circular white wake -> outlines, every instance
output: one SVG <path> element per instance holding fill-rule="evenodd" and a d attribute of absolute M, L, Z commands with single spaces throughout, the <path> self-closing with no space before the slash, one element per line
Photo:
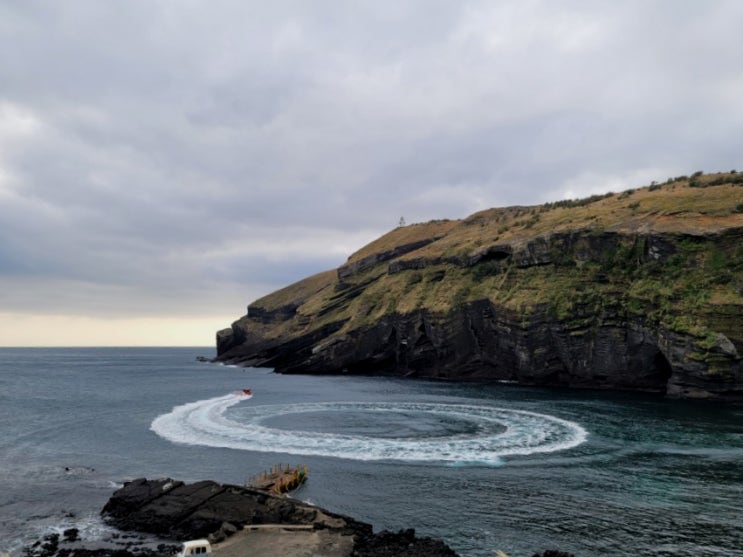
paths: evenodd
<path fill-rule="evenodd" d="M 497 463 L 502 456 L 551 452 L 575 447 L 586 440 L 587 432 L 578 424 L 552 416 L 524 411 L 475 405 L 427 403 L 314 403 L 254 406 L 239 409 L 239 421 L 226 416 L 226 410 L 249 397 L 228 395 L 173 407 L 172 411 L 153 420 L 151 430 L 164 438 L 176 443 L 266 452 L 326 456 L 360 460 L 377 460 Z M 301 424 L 303 415 L 319 413 L 342 413 L 337 419 L 344 420 L 343 413 L 403 413 L 468 423 L 472 426 L 467 431 L 420 438 L 344 434 L 274 428 L 263 425 L 267 420 L 296 415 L 296 423 Z"/>

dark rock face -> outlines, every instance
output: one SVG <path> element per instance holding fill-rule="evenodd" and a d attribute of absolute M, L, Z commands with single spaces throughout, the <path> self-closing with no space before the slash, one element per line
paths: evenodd
<path fill-rule="evenodd" d="M 318 527 L 338 528 L 325 522 L 328 518 L 339 519 L 343 528 L 352 533 L 371 534 L 371 526 L 347 517 L 324 511 L 292 499 L 272 496 L 264 492 L 238 486 L 218 484 L 209 480 L 188 484 L 170 479 L 149 480 L 138 479 L 128 483 L 112 495 L 102 512 L 108 523 L 120 529 L 149 533 L 172 539 L 187 539 L 210 536 L 214 540 L 218 540 L 235 531 L 235 527 L 250 524 L 312 524 Z"/>
<path fill-rule="evenodd" d="M 499 243 L 485 244 L 466 257 L 414 257 L 416 246 L 408 245 L 339 269 L 335 292 L 315 314 L 298 314 L 302 301 L 270 311 L 260 310 L 254 320 L 252 306 L 247 316 L 218 334 L 218 360 L 258 367 L 271 367 L 280 373 L 373 374 L 429 377 L 456 380 L 508 380 L 518 384 L 649 391 L 676 397 L 743 399 L 743 306 L 736 302 L 712 304 L 694 301 L 694 288 L 670 290 L 671 294 L 657 295 L 670 280 L 681 280 L 685 272 L 703 269 L 706 261 L 716 257 L 721 276 L 710 279 L 705 296 L 709 298 L 716 284 L 740 283 L 741 249 L 743 229 L 735 228 L 716 235 L 650 234 L 627 235 L 616 232 L 573 231 L 537 237 L 517 245 Z M 371 324 L 362 320 L 354 326 L 357 315 L 347 308 L 372 285 L 392 275 L 429 272 L 428 284 L 446 284 L 450 274 L 462 277 L 464 268 L 474 282 L 483 278 L 512 276 L 550 265 L 556 276 L 568 277 L 583 294 L 561 291 L 563 307 L 546 296 L 532 303 L 529 299 L 518 309 L 490 298 L 468 299 L 445 310 L 432 310 L 424 304 L 413 311 L 397 312 L 391 302 L 389 310 Z M 313 328 L 312 322 L 331 314 L 339 318 Z M 379 269 L 363 276 L 363 271 L 384 261 L 386 273 Z M 638 285 L 647 289 L 635 299 L 630 291 Z M 265 325 L 284 327 L 285 333 L 275 334 Z M 701 325 L 684 326 L 686 319 Z"/>
<path fill-rule="evenodd" d="M 454 557 L 458 555 L 442 541 L 426 537 L 422 538 L 416 538 L 414 529 L 406 529 L 395 533 L 383 531 L 374 535 L 361 537 L 357 542 L 350 557 Z"/>
<path fill-rule="evenodd" d="M 641 320 L 627 321 L 607 313 L 600 327 L 576 327 L 551 319 L 544 310 L 525 321 L 518 315 L 482 300 L 467 305 L 456 312 L 440 316 L 423 310 L 407 315 L 389 314 L 374 325 L 324 342 L 326 334 L 315 334 L 294 338 L 284 344 L 264 345 L 260 352 L 255 345 L 246 344 L 231 352 L 233 358 L 249 365 L 274 368 L 279 373 L 319 373 L 384 374 L 460 380 L 505 380 L 527 385 L 537 385 L 650 391 L 688 397 L 734 397 L 743 395 L 743 369 L 735 346 L 723 337 L 707 352 L 714 353 L 728 371 L 720 375 L 709 374 L 709 363 L 687 357 L 694 349 L 696 339 L 670 331 L 648 327 Z"/>
<path fill-rule="evenodd" d="M 338 279 L 341 281 L 374 266 L 379 263 L 393 259 L 425 246 L 435 241 L 439 237 L 432 237 L 399 246 L 391 250 L 370 255 L 355 262 L 344 265 L 338 268 L 337 273 Z"/>

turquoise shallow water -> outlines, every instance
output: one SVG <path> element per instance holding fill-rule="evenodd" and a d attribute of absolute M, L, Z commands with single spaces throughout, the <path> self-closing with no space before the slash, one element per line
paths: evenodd
<path fill-rule="evenodd" d="M 382 378 L 288 376 L 196 362 L 196 355 L 211 355 L 212 349 L 124 349 L 0 349 L 0 550 L 19 556 L 22 545 L 54 529 L 76 526 L 89 541 L 111 535 L 96 515 L 112 492 L 124 480 L 145 476 L 241 483 L 250 475 L 278 463 L 304 463 L 310 467 L 310 478 L 296 496 L 372 523 L 375 529 L 413 527 L 421 534 L 441 537 L 465 557 L 484 557 L 501 548 L 513 557 L 556 546 L 579 555 L 743 555 L 743 406 L 665 400 L 643 395 L 521 388 L 508 385 L 476 385 Z M 251 399 L 233 394 L 246 386 L 255 390 Z"/>

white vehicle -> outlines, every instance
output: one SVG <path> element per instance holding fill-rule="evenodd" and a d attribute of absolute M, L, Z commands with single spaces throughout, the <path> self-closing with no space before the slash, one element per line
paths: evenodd
<path fill-rule="evenodd" d="M 181 550 L 175 554 L 175 557 L 212 557 L 212 549 L 208 540 L 204 539 L 197 540 L 194 540 L 183 542 Z"/>

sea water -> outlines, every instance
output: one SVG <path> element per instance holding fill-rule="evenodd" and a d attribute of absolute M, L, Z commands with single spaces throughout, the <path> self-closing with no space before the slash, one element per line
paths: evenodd
<path fill-rule="evenodd" d="M 743 405 L 670 400 L 653 396 L 385 378 L 337 376 L 281 376 L 267 370 L 247 369 L 197 362 L 196 356 L 214 354 L 211 348 L 0 349 L 0 550 L 19 556 L 23 546 L 49 533 L 77 527 L 86 543 L 110 538 L 112 532 L 98 516 L 107 499 L 121 483 L 139 477 L 243 483 L 251 476 L 277 464 L 306 464 L 310 477 L 295 497 L 373 524 L 376 530 L 414 527 L 418 534 L 442 538 L 464 557 L 491 557 L 498 548 L 515 557 L 554 547 L 582 556 L 689 555 L 743 556 Z M 253 389 L 252 398 L 240 393 L 243 388 Z"/>

